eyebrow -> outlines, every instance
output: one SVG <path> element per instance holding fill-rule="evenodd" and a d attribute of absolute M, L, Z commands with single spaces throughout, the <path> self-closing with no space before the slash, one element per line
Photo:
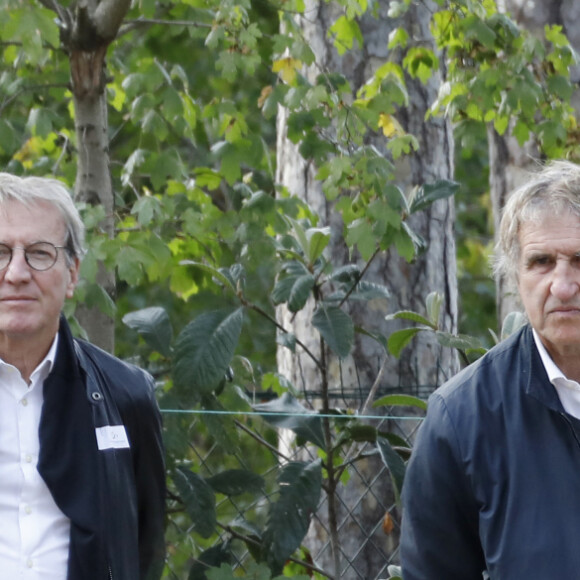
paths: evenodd
<path fill-rule="evenodd" d="M 524 256 L 524 264 L 529 267 L 540 260 L 545 259 L 549 260 L 554 259 L 554 254 L 549 252 L 537 251 L 533 251 L 528 255 Z"/>

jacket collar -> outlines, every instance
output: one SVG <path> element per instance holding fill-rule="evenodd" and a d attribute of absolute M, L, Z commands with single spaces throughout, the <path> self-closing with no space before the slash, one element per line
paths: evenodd
<path fill-rule="evenodd" d="M 519 347 L 522 358 L 522 372 L 527 374 L 525 385 L 525 392 L 553 411 L 560 413 L 564 412 L 564 410 L 555 388 L 550 381 L 535 343 L 531 326 L 528 324 L 521 330 Z"/>

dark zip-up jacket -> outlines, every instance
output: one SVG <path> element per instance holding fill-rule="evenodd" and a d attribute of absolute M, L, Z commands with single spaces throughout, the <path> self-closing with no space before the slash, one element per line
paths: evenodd
<path fill-rule="evenodd" d="M 68 580 L 157 580 L 161 575 L 164 558 L 164 537 L 165 472 L 160 413 L 155 399 L 153 379 L 141 369 L 125 363 L 92 345 L 73 339 L 64 317 L 61 321 L 58 349 L 52 371 L 44 382 L 44 401 L 39 430 L 40 446 L 38 469 L 60 509 L 71 521 Z"/>
<path fill-rule="evenodd" d="M 408 467 L 403 492 L 403 520 L 401 542 L 401 556 L 404 580 L 481 580 L 485 571 L 492 580 L 538 580 L 553 579 L 572 580 L 580 577 L 580 422 L 565 412 L 554 387 L 549 381 L 533 339 L 531 327 L 526 326 L 446 383 L 431 396 L 426 418 L 420 429 Z"/>

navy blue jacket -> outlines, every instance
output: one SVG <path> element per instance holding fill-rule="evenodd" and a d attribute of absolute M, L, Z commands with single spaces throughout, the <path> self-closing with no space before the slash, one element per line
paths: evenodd
<path fill-rule="evenodd" d="M 68 580 L 152 580 L 160 577 L 164 561 L 164 538 L 165 472 L 160 413 L 154 395 L 154 385 L 151 376 L 136 367 L 125 363 L 90 344 L 73 339 L 65 320 L 61 319 L 58 348 L 52 371 L 44 382 L 44 400 L 39 430 L 40 448 L 38 469 L 60 509 L 71 521 Z M 127 438 L 119 446 L 97 443 L 96 429 L 108 426 L 124 426 Z"/>
<path fill-rule="evenodd" d="M 485 570 L 492 580 L 580 579 L 580 421 L 565 413 L 554 388 L 549 381 L 533 339 L 531 328 L 526 326 L 447 382 L 430 397 L 427 415 L 420 429 L 408 467 L 403 492 L 403 514 L 401 553 L 404 580 L 480 580 Z"/>

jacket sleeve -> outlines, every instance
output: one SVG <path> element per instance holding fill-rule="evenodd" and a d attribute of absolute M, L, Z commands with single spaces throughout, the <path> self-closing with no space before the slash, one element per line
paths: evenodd
<path fill-rule="evenodd" d="M 436 393 L 430 399 L 427 416 L 420 428 L 407 470 L 402 494 L 403 512 L 400 552 L 404 580 L 431 580 L 435 579 L 456 580 L 481 580 L 486 566 L 478 534 L 478 509 L 471 485 L 463 467 L 458 438 L 443 398 Z"/>
<path fill-rule="evenodd" d="M 162 425 L 160 412 L 155 397 L 153 379 L 146 374 L 146 389 L 133 409 L 135 429 L 138 434 L 138 442 L 133 457 L 137 497 L 139 536 L 140 580 L 158 580 L 162 574 L 165 558 L 165 544 L 164 540 L 166 491 L 165 480 L 164 448 L 162 440 Z"/>

